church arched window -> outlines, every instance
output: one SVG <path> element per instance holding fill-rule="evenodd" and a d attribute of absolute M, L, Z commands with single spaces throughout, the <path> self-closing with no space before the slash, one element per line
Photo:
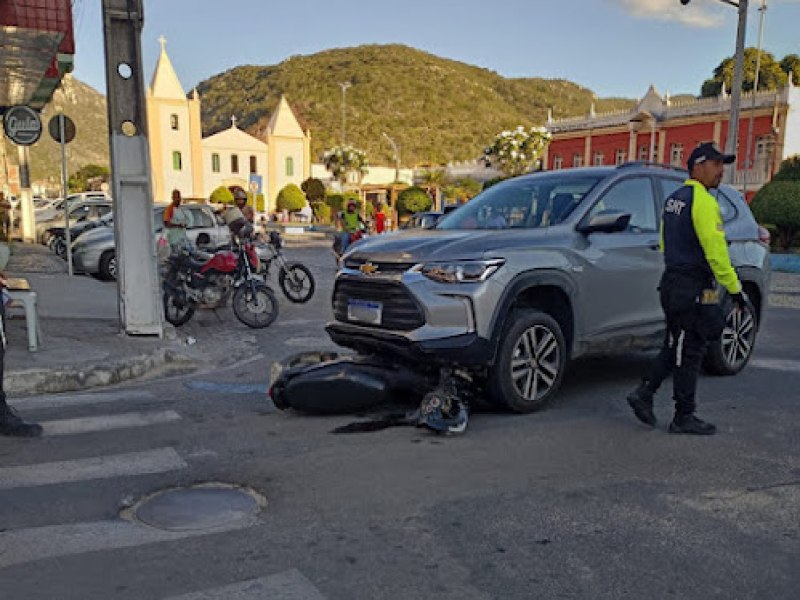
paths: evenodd
<path fill-rule="evenodd" d="M 178 171 L 182 170 L 182 159 L 181 152 L 177 151 L 173 151 L 172 155 L 173 167 L 174 170 Z"/>
<path fill-rule="evenodd" d="M 173 130 L 178 130 L 179 128 L 179 118 L 177 114 L 171 114 L 170 119 L 170 123 L 172 131 Z"/>
<path fill-rule="evenodd" d="M 285 172 L 286 176 L 293 176 L 294 168 L 294 162 L 292 157 L 287 157 L 285 160 Z"/>

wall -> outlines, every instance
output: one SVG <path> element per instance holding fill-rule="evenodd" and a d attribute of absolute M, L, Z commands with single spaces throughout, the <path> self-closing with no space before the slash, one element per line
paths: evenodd
<path fill-rule="evenodd" d="M 204 197 L 208 198 L 214 189 L 220 186 L 240 185 L 247 190 L 249 181 L 250 169 L 250 155 L 256 155 L 257 173 L 262 176 L 263 184 L 266 190 L 268 155 L 266 149 L 260 152 L 254 150 L 238 148 L 222 145 L 213 145 L 205 142 L 202 150 L 203 172 L 203 190 Z M 212 156 L 215 152 L 220 155 L 220 173 L 214 173 L 212 169 Z M 231 170 L 231 154 L 237 154 L 239 158 L 239 172 L 234 174 Z"/>

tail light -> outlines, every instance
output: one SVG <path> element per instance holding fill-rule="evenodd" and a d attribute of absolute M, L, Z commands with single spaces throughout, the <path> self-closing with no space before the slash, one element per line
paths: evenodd
<path fill-rule="evenodd" d="M 768 246 L 770 245 L 771 241 L 771 235 L 768 229 L 762 226 L 759 226 L 758 229 L 759 241 Z"/>

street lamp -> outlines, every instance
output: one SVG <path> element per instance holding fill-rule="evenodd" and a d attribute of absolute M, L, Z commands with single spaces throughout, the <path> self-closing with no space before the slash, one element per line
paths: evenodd
<path fill-rule="evenodd" d="M 382 131 L 382 136 L 385 137 L 392 147 L 394 152 L 395 164 L 396 167 L 395 182 L 399 181 L 400 161 L 400 154 L 398 145 L 394 141 L 393 139 L 388 136 L 389 135 Z"/>
<path fill-rule="evenodd" d="M 342 92 L 342 137 L 341 135 L 342 142 L 343 147 L 346 142 L 346 90 L 352 86 L 352 82 L 339 82 Z"/>
<path fill-rule="evenodd" d="M 748 0 L 741 0 L 737 2 L 730 0 L 719 0 L 719 1 L 738 8 L 738 20 L 735 57 L 734 76 L 731 93 L 731 106 L 728 133 L 725 149 L 725 154 L 735 154 L 738 143 L 738 129 L 741 93 L 747 16 L 748 6 Z M 725 181 L 732 184 L 735 170 L 735 164 L 726 167 Z M 679 0 L 682 5 L 688 5 L 691 0 Z"/>

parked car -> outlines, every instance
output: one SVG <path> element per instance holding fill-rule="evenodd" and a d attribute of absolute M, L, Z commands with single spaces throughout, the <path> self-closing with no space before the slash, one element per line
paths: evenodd
<path fill-rule="evenodd" d="M 401 227 L 401 229 L 427 229 L 434 226 L 444 213 L 433 211 L 428 211 L 426 212 L 422 212 L 414 213 Z"/>
<path fill-rule="evenodd" d="M 666 198 L 687 179 L 686 171 L 631 162 L 617 167 L 594 167 L 544 172 L 517 177 L 492 186 L 457 210 L 443 217 L 433 230 L 412 230 L 366 239 L 343 256 L 343 267 L 337 275 L 333 297 L 334 318 L 326 329 L 334 342 L 362 353 L 380 353 L 413 362 L 421 369 L 452 365 L 469 371 L 493 402 L 519 412 L 535 411 L 557 392 L 569 360 L 592 353 L 628 352 L 661 344 L 665 324 L 656 288 L 663 270 L 663 256 L 659 250 L 661 211 Z M 758 327 L 768 297 L 769 247 L 741 194 L 727 185 L 714 192 L 719 202 L 732 261 L 754 306 L 742 315 L 730 309 L 723 339 L 711 344 L 703 365 L 713 374 L 734 374 L 746 365 L 753 351 Z"/>
<path fill-rule="evenodd" d="M 113 212 L 109 212 L 98 219 L 81 221 L 70 227 L 70 243 L 75 242 L 82 234 L 98 227 L 109 227 L 113 226 Z M 66 245 L 65 228 L 62 226 L 48 229 L 46 234 L 49 236 L 48 247 L 57 255 L 62 258 L 66 259 Z"/>
<path fill-rule="evenodd" d="M 93 221 L 112 211 L 112 204 L 110 200 L 97 198 L 91 198 L 84 200 L 73 202 L 68 198 L 70 226 L 78 222 L 89 221 Z M 63 210 L 55 210 L 50 217 L 46 214 L 36 215 L 36 231 L 37 239 L 40 243 L 47 244 L 50 236 L 47 231 L 54 227 L 63 227 L 64 223 L 64 217 Z"/>
<path fill-rule="evenodd" d="M 73 268 L 77 272 L 89 273 L 105 280 L 116 280 L 117 267 L 114 227 L 98 227 L 82 234 L 72 245 Z M 197 247 L 213 249 L 230 243 L 231 239 L 229 230 L 208 205 L 187 204 L 181 207 L 191 212 L 192 224 L 187 230 L 188 237 Z M 163 228 L 163 215 L 166 205 L 154 206 L 154 233 L 159 234 Z"/>

